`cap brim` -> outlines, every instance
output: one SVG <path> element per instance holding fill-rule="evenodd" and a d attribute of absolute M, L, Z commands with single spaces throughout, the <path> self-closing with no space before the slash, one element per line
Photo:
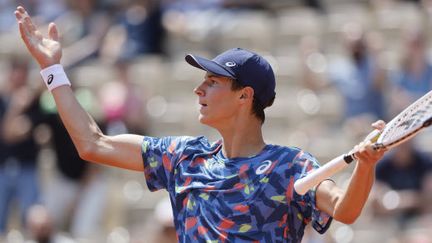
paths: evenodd
<path fill-rule="evenodd" d="M 193 66 L 214 74 L 226 77 L 235 78 L 235 76 L 225 69 L 222 66 L 215 62 L 211 60 L 201 57 L 188 54 L 185 58 L 186 62 Z"/>

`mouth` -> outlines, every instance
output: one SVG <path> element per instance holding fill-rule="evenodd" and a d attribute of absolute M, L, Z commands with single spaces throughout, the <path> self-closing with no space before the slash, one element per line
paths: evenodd
<path fill-rule="evenodd" d="M 202 107 L 207 107 L 207 104 L 202 102 L 199 102 L 199 105 Z"/>
<path fill-rule="evenodd" d="M 200 104 L 199 108 L 200 112 L 204 112 L 205 109 L 206 111 L 207 105 L 206 103 L 201 103 L 200 101 L 199 106 Z"/>

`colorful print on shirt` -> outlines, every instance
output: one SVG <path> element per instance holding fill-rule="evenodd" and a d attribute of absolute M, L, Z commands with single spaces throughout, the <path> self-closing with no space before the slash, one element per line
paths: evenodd
<path fill-rule="evenodd" d="M 319 165 L 314 157 L 298 148 L 273 145 L 266 145 L 262 152 L 252 157 L 228 159 L 224 157 L 221 148 L 223 143 L 219 141 L 211 144 L 205 137 L 167 137 L 161 138 L 145 137 L 142 144 L 142 153 L 144 164 L 146 181 L 150 190 L 166 189 L 169 193 L 173 210 L 174 222 L 179 242 L 300 242 L 303 236 L 305 226 L 311 222 L 313 227 L 320 233 L 324 233 L 330 225 L 333 218 L 317 209 L 315 199 L 314 189 L 302 196 L 295 193 L 293 187 L 294 182 L 303 176 L 309 171 L 316 169 Z"/>

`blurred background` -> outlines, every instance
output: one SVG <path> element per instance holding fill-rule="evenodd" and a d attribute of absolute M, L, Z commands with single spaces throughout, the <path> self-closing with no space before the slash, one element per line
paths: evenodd
<path fill-rule="evenodd" d="M 241 47 L 260 53 L 272 64 L 277 77 L 277 98 L 273 106 L 266 110 L 267 118 L 263 128 L 266 142 L 300 147 L 310 152 L 323 163 L 356 145 L 370 130 L 370 124 L 377 119 L 388 120 L 413 101 L 432 88 L 431 38 L 432 1 L 372 0 L 98 0 L 0 0 L 0 242 L 108 242 L 112 243 L 143 242 L 176 242 L 166 191 L 149 193 L 142 173 L 95 165 L 80 160 L 59 118 L 51 95 L 47 93 L 39 75 L 39 68 L 28 55 L 20 39 L 13 13 L 17 5 L 24 5 L 44 32 L 53 20 L 59 27 L 64 50 L 62 62 L 71 80 L 77 97 L 86 110 L 92 114 L 107 134 L 135 133 L 153 136 L 180 135 L 205 135 L 214 140 L 219 137 L 216 132 L 198 123 L 198 101 L 192 90 L 203 79 L 204 73 L 188 65 L 184 60 L 185 54 L 192 53 L 210 58 L 227 49 Z M 432 243 L 432 133 L 430 129 L 387 155 L 376 168 L 377 181 L 362 215 L 354 225 L 343 225 L 335 221 L 325 235 L 319 235 L 308 228 L 303 243 L 335 242 L 340 243 L 359 242 Z M 352 167 L 333 178 L 339 186 L 345 187 Z"/>

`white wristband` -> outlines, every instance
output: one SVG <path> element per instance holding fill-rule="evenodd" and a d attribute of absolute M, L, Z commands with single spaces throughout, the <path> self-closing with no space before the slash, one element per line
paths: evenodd
<path fill-rule="evenodd" d="M 60 86 L 66 85 L 71 86 L 71 84 L 66 75 L 63 68 L 61 64 L 57 64 L 50 66 L 40 71 L 40 73 L 49 91 L 51 91 L 56 88 Z"/>

